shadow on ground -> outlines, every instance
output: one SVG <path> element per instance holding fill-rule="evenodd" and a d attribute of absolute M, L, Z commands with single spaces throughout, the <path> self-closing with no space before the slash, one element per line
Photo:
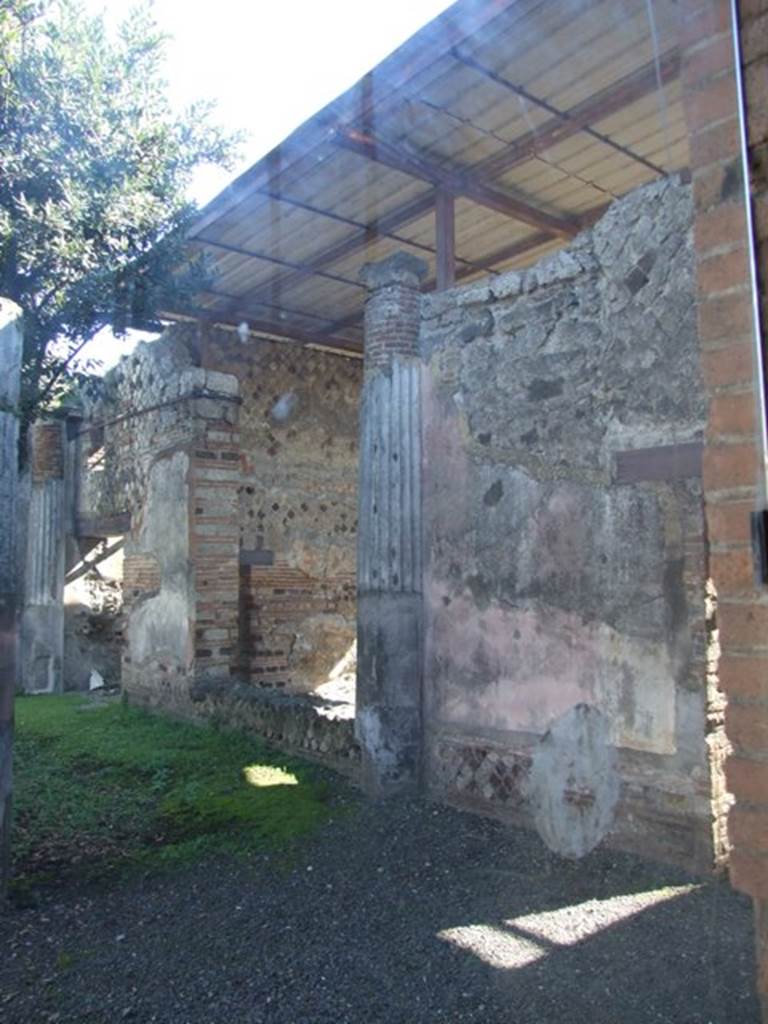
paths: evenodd
<path fill-rule="evenodd" d="M 759 1018 L 755 994 L 750 904 L 722 882 L 705 881 L 628 856 L 600 850 L 579 863 L 564 862 L 547 853 L 535 836 L 444 808 L 405 802 L 381 804 L 365 803 L 331 821 L 290 867 L 263 856 L 247 864 L 218 860 L 163 877 L 50 892 L 36 909 L 11 911 L 0 924 L 0 1019 L 9 1024 L 130 1022 L 272 1024 L 418 1024 L 435 1021 L 511 1024 L 682 1022 L 706 1024 L 756 1024 Z"/>

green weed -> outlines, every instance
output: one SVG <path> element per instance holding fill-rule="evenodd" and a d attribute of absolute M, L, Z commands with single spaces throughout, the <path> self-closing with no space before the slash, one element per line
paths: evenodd
<path fill-rule="evenodd" d="M 131 865 L 152 868 L 190 862 L 204 856 L 223 853 L 244 854 L 263 848 L 287 848 L 329 816 L 330 787 L 319 770 L 270 750 L 247 736 L 170 721 L 115 701 L 99 701 L 80 695 L 21 697 L 16 701 L 15 809 L 12 845 L 17 892 L 26 892 L 30 882 L 73 873 L 96 874 Z"/>

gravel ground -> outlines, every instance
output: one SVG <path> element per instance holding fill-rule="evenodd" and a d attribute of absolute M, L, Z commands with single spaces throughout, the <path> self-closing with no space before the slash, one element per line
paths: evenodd
<path fill-rule="evenodd" d="M 723 883 L 707 882 L 627 856 L 601 850 L 576 864 L 550 856 L 534 835 L 461 813 L 416 802 L 362 803 L 350 796 L 354 812 L 338 814 L 287 866 L 265 857 L 248 864 L 211 862 L 168 876 L 96 886 L 70 883 L 44 896 L 36 908 L 11 910 L 0 922 L 0 1020 L 3 1024 L 141 1022 L 167 1024 L 420 1024 L 424 1022 L 483 1022 L 487 1024 L 694 1022 L 717 1024 L 757 1024 L 750 904 Z"/>

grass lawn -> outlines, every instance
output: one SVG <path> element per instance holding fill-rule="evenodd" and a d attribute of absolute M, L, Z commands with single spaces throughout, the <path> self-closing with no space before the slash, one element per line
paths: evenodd
<path fill-rule="evenodd" d="M 75 695 L 21 697 L 17 698 L 14 773 L 13 888 L 22 893 L 33 883 L 74 873 L 91 875 L 133 866 L 151 868 L 190 861 L 202 855 L 225 853 L 243 854 L 268 847 L 285 850 L 292 841 L 312 830 L 329 815 L 330 788 L 319 769 L 267 749 L 255 739 L 238 734 L 173 722 L 127 706 L 118 700 Z"/>

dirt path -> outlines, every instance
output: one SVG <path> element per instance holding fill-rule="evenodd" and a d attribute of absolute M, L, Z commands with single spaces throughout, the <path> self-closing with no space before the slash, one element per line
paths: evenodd
<path fill-rule="evenodd" d="M 103 1024 L 121 1021 L 168 1024 L 421 1024 L 425 1022 L 483 1022 L 487 1024 L 635 1024 L 655 1022 L 757 1024 L 750 904 L 722 883 L 707 883 L 630 857 L 602 851 L 575 865 L 550 857 L 535 836 L 460 813 L 415 803 L 362 804 L 354 813 L 337 816 L 289 867 L 263 858 L 251 864 L 207 863 L 169 877 L 127 881 L 113 886 L 67 886 L 46 896 L 35 909 L 15 910 L 0 920 L 0 1020 L 5 1024 Z"/>

